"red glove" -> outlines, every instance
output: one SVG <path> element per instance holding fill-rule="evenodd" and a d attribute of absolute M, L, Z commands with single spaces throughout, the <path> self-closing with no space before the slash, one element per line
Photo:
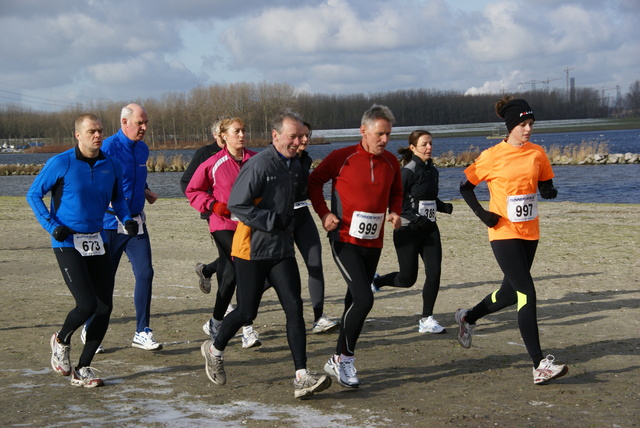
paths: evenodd
<path fill-rule="evenodd" d="M 212 212 L 220 216 L 229 218 L 231 216 L 231 212 L 227 209 L 227 204 L 222 202 L 214 202 L 212 205 Z"/>

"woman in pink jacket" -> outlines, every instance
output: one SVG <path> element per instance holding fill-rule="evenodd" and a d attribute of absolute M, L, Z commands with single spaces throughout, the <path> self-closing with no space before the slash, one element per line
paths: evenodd
<path fill-rule="evenodd" d="M 226 257 L 231 264 L 231 248 L 233 237 L 237 224 L 237 219 L 232 218 L 227 206 L 228 199 L 234 182 L 241 168 L 247 160 L 257 153 L 244 147 L 245 139 L 245 132 L 244 123 L 239 117 L 223 119 L 220 125 L 220 131 L 225 147 L 200 165 L 191 179 L 186 189 L 185 193 L 190 202 L 191 206 L 201 213 L 210 213 L 209 222 L 209 227 L 212 238 L 218 249 L 220 257 Z M 235 279 L 229 286 L 218 276 L 218 288 L 212 317 L 209 321 L 209 332 L 213 341 L 235 291 Z M 243 327 L 243 347 L 247 348 L 260 345 L 257 332 L 253 330 L 251 324 Z M 216 273 L 221 277 L 221 272 Z"/>

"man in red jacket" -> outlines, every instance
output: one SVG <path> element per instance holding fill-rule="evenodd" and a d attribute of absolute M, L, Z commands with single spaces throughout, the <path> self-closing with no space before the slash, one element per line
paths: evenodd
<path fill-rule="evenodd" d="M 401 226 L 400 215 L 403 195 L 399 162 L 396 157 L 385 149 L 395 120 L 389 107 L 374 105 L 363 114 L 360 130 L 362 138 L 359 144 L 333 151 L 310 174 L 308 184 L 309 197 L 328 234 L 334 259 L 348 286 L 336 352 L 325 365 L 325 371 L 334 376 L 341 385 L 350 388 L 358 388 L 359 382 L 354 364 L 354 354 L 356 343 L 366 318 L 373 305 L 371 286 L 380 256 L 383 243 L 385 216 L 396 230 Z M 331 199 L 331 210 L 326 204 L 323 193 L 323 185 L 332 180 Z"/>

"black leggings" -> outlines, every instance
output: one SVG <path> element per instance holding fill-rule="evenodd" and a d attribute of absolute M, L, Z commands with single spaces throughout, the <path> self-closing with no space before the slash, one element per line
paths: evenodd
<path fill-rule="evenodd" d="M 535 368 L 543 358 L 539 337 L 536 307 L 536 293 L 533 280 L 530 271 L 535 256 L 538 240 L 509 239 L 491 241 L 491 246 L 497 261 L 504 274 L 504 278 L 500 288 L 487 296 L 467 314 L 466 319 L 468 323 L 473 324 L 480 318 L 517 303 L 518 324 L 522 338 Z"/>
<path fill-rule="evenodd" d="M 373 306 L 374 301 L 371 289 L 371 283 L 375 274 L 382 248 L 369 248 L 347 243 L 332 240 L 330 243 L 334 259 L 347 284 L 348 289 L 345 298 L 345 306 L 341 321 L 339 336 L 336 348 L 336 354 L 342 354 L 348 356 L 354 356 L 356 344 L 367 316 Z"/>
<path fill-rule="evenodd" d="M 267 279 L 273 286 L 286 316 L 286 323 L 287 339 L 296 370 L 306 368 L 306 334 L 303 316 L 301 293 L 301 282 L 297 263 L 294 257 L 277 260 L 247 260 L 236 258 L 234 260 L 237 282 L 237 301 L 238 307 L 224 318 L 214 344 L 216 349 L 223 351 L 229 342 L 240 328 L 256 318 Z"/>
<path fill-rule="evenodd" d="M 232 299 L 236 289 L 236 278 L 234 266 L 231 257 L 231 250 L 234 231 L 230 230 L 222 230 L 211 233 L 212 238 L 219 252 L 216 275 L 218 284 L 213 312 L 213 318 L 220 321 L 224 318 L 224 315 Z"/>
<path fill-rule="evenodd" d="M 114 278 L 115 274 L 112 262 L 107 249 L 106 255 L 84 257 L 74 248 L 54 248 L 54 253 L 67 286 L 75 300 L 76 305 L 68 314 L 59 333 L 60 341 L 69 345 L 73 333 L 93 316 L 93 320 L 87 327 L 86 342 L 79 360 L 78 367 L 90 366 L 93 358 L 107 331 L 113 306 Z"/>
<path fill-rule="evenodd" d="M 427 317 L 433 315 L 433 310 L 440 286 L 442 254 L 442 248 L 440 234 L 437 224 L 434 223 L 427 228 L 411 226 L 405 226 L 393 232 L 393 238 L 398 260 L 399 271 L 380 276 L 374 280 L 376 287 L 389 286 L 407 288 L 413 286 L 417 279 L 419 268 L 419 255 L 422 259 L 426 273 L 426 277 L 423 287 L 422 294 L 423 300 L 422 317 Z"/>
<path fill-rule="evenodd" d="M 323 315 L 324 297 L 325 286 L 321 254 L 322 254 L 321 243 L 318 230 L 308 207 L 304 207 L 295 210 L 295 218 L 294 241 L 299 251 L 302 256 L 308 272 L 308 285 L 309 293 L 314 313 L 314 322 Z"/>

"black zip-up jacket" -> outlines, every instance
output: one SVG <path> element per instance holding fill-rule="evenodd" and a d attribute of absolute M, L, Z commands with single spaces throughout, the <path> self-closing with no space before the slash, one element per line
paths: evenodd
<path fill-rule="evenodd" d="M 420 200 L 435 200 L 437 211 L 441 212 L 445 212 L 445 203 L 438 199 L 439 183 L 439 173 L 430 158 L 425 162 L 413 154 L 411 159 L 401 170 L 403 191 L 402 218 L 402 225 L 415 224 L 420 217 L 418 214 L 418 205 Z"/>

